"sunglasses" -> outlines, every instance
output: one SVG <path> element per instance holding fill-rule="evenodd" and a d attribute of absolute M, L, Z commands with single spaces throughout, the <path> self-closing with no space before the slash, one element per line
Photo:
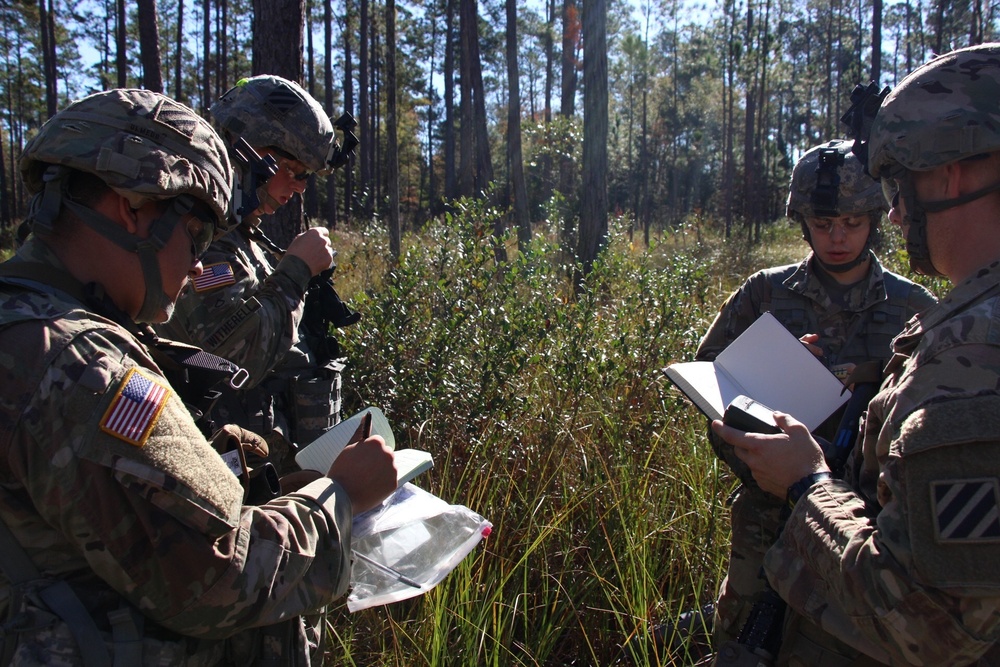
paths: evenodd
<path fill-rule="evenodd" d="M 283 158 L 280 162 L 280 167 L 284 169 L 297 181 L 305 181 L 311 176 L 311 172 L 307 168 L 297 173 L 293 168 L 289 161 Z"/>

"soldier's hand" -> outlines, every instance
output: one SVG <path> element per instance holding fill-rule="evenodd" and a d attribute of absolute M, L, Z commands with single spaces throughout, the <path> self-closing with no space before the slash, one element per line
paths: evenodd
<path fill-rule="evenodd" d="M 328 230 L 323 227 L 313 227 L 295 237 L 287 248 L 286 255 L 295 256 L 305 262 L 314 276 L 331 267 L 334 259 L 334 253 L 331 243 Z"/>
<path fill-rule="evenodd" d="M 821 348 L 815 344 L 819 339 L 821 335 L 812 333 L 814 334 L 804 334 L 799 340 L 807 349 L 817 357 L 823 357 L 823 352 Z"/>
<path fill-rule="evenodd" d="M 396 469 L 394 464 L 393 453 L 386 445 L 382 437 L 376 435 L 349 445 L 338 455 L 328 473 L 329 477 L 339 483 L 345 490 L 351 499 L 354 514 L 358 514 L 376 506 L 396 489 Z"/>
<path fill-rule="evenodd" d="M 216 431 L 211 440 L 213 446 L 220 455 L 236 447 L 241 448 L 248 468 L 253 469 L 268 461 L 269 449 L 267 442 L 261 436 L 235 424 L 227 424 Z"/>
<path fill-rule="evenodd" d="M 749 433 L 727 426 L 718 420 L 712 421 L 712 430 L 720 437 L 734 446 L 736 455 L 748 466 L 761 489 L 783 500 L 786 496 L 788 487 L 809 474 L 829 470 L 821 448 L 803 424 L 786 414 L 775 411 L 774 420 L 783 433 L 772 435 Z"/>

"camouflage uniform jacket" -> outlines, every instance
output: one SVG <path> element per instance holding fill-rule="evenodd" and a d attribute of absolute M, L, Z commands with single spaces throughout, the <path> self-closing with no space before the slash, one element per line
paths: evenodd
<path fill-rule="evenodd" d="M 881 390 L 869 405 L 860 448 L 860 481 L 832 481 L 820 483 L 798 501 L 779 540 L 766 554 L 765 567 L 769 581 L 792 608 L 830 633 L 887 664 L 928 665 L 1000 664 L 1000 509 L 1000 262 L 995 262 L 952 290 L 948 297 L 910 322 L 894 342 L 894 354 Z M 863 498 L 858 489 L 877 488 L 877 498 Z"/>
<path fill-rule="evenodd" d="M 302 317 L 305 291 L 311 277 L 308 267 L 300 258 L 288 256 L 277 262 L 241 229 L 237 229 L 212 244 L 202 259 L 204 274 L 184 289 L 169 322 L 156 327 L 165 337 L 194 345 L 230 360 L 247 370 L 250 376 L 247 388 L 258 385 L 276 366 L 309 367 L 308 350 L 300 344 L 297 331 Z"/>
<path fill-rule="evenodd" d="M 884 269 L 873 254 L 867 278 L 853 287 L 846 297 L 847 308 L 834 304 L 814 271 L 811 254 L 800 264 L 765 269 L 753 275 L 727 299 L 709 330 L 703 338 L 696 354 L 698 360 L 712 360 L 765 312 L 770 312 L 797 337 L 812 333 L 821 335 L 816 343 L 823 351 L 822 361 L 829 367 L 878 359 L 883 363 L 889 359 L 892 338 L 899 332 L 910 317 L 933 304 L 935 299 L 925 288 Z"/>
<path fill-rule="evenodd" d="M 7 278 L 0 285 L 0 514 L 43 575 L 69 581 L 88 604 L 108 597 L 134 605 L 151 625 L 185 637 L 213 640 L 229 637 L 244 630 L 269 626 L 321 608 L 343 594 L 348 585 L 351 503 L 343 488 L 326 477 L 261 506 L 243 506 L 241 485 L 206 440 L 139 341 L 123 327 L 95 313 L 76 298 L 47 285 Z M 45 246 L 31 239 L 11 261 L 38 261 L 66 271 Z M 20 634 L 19 650 L 43 650 L 52 633 L 44 628 Z M 9 583 L 0 576 L 0 615 L 12 599 Z M 69 657 L 57 664 L 79 664 Z"/>

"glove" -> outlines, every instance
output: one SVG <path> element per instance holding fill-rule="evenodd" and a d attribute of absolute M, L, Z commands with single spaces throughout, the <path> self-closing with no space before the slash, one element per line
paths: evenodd
<path fill-rule="evenodd" d="M 224 454 L 237 448 L 241 449 L 248 469 L 255 469 L 267 462 L 269 451 L 268 444 L 262 437 L 235 424 L 228 424 L 219 429 L 213 436 L 211 442 L 218 453 Z"/>

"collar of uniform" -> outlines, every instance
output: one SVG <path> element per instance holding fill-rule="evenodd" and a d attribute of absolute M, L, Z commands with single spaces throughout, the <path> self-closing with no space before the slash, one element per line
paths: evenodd
<path fill-rule="evenodd" d="M 873 252 L 866 279 L 858 282 L 850 291 L 847 296 L 846 302 L 848 306 L 847 310 L 855 312 L 865 310 L 887 299 L 887 295 L 884 283 L 884 270 Z M 811 253 L 802 261 L 791 275 L 783 281 L 783 285 L 791 290 L 815 301 L 822 302 L 827 301 L 826 291 L 813 269 L 814 253 Z"/>
<path fill-rule="evenodd" d="M 894 352 L 905 353 L 913 348 L 926 332 L 971 306 L 989 297 L 1000 295 L 1000 259 L 974 272 L 973 276 L 956 286 L 942 299 L 935 305 L 916 316 L 894 341 Z"/>

